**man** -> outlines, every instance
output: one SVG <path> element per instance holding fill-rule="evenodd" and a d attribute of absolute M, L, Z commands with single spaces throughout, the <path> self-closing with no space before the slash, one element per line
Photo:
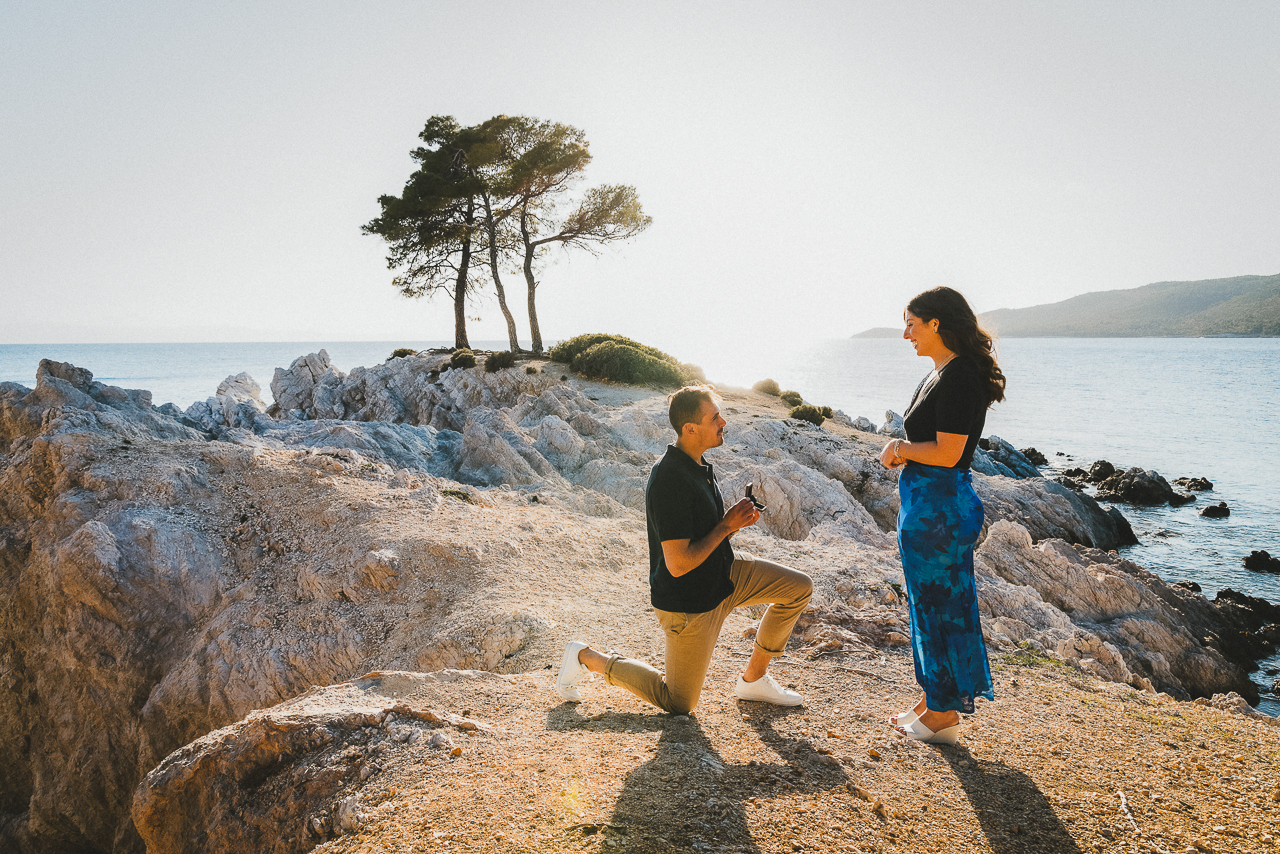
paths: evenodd
<path fill-rule="evenodd" d="M 669 398 L 669 418 L 678 438 L 652 470 L 646 491 L 646 512 L 649 542 L 651 602 L 666 637 L 666 676 L 642 661 L 599 653 L 580 641 L 568 643 L 555 685 L 565 701 L 581 700 L 576 684 L 593 672 L 603 674 L 608 684 L 621 686 L 671 714 L 686 714 L 696 706 L 722 624 L 733 608 L 769 603 L 756 635 L 752 656 L 735 689 L 737 698 L 790 706 L 802 703 L 801 695 L 778 685 L 766 671 L 771 658 L 781 654 L 794 625 L 812 595 L 812 581 L 805 573 L 731 549 L 729 540 L 735 532 L 756 523 L 761 515 L 751 498 L 743 498 L 726 511 L 711 465 L 703 461 L 705 451 L 723 444 L 725 423 L 712 390 L 705 385 L 682 388 Z"/>

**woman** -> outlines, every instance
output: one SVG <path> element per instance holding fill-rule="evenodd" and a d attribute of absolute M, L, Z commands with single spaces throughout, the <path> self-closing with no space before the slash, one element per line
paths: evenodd
<path fill-rule="evenodd" d="M 907 439 L 890 441 L 882 450 L 881 462 L 889 468 L 900 469 L 898 538 L 908 597 L 916 678 L 924 693 L 914 708 L 889 719 L 901 735 L 925 742 L 954 744 L 959 732 L 960 712 L 973 713 L 975 696 L 993 699 L 991 676 L 980 625 L 973 565 L 973 549 L 983 525 L 983 507 L 973 487 L 969 468 L 991 404 L 1004 399 L 1005 379 L 994 357 L 992 337 L 982 329 L 962 294 L 941 286 L 917 295 L 906 308 L 904 338 L 911 341 L 918 355 L 932 359 L 935 369 L 920 383 L 903 420 Z"/>

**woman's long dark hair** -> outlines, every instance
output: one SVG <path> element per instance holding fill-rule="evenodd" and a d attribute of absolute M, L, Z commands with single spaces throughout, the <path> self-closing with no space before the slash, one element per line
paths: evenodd
<path fill-rule="evenodd" d="M 993 336 L 982 328 L 966 300 L 959 292 L 947 287 L 936 287 L 919 294 L 908 303 L 907 311 L 924 321 L 939 320 L 938 330 L 944 345 L 959 356 L 965 358 L 978 368 L 981 379 L 986 385 L 988 406 L 1003 400 L 1007 381 L 995 358 Z"/>

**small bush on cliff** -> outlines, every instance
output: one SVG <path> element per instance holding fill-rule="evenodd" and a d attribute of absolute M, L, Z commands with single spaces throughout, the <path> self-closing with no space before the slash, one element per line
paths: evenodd
<path fill-rule="evenodd" d="M 753 390 L 775 397 L 781 395 L 781 389 L 778 383 L 774 379 L 767 378 L 756 383 L 752 386 Z"/>
<path fill-rule="evenodd" d="M 550 349 L 548 357 L 553 361 L 571 364 L 578 356 L 597 344 L 611 342 L 628 346 L 663 361 L 676 364 L 676 360 L 672 356 L 654 348 L 639 343 L 623 336 L 599 333 L 585 334 L 560 342 Z"/>
<path fill-rule="evenodd" d="M 525 367 L 525 373 L 529 375 L 535 375 L 539 373 L 539 371 L 537 367 L 530 365 Z"/>
<path fill-rule="evenodd" d="M 819 426 L 823 423 L 825 417 L 821 409 L 815 406 L 807 404 L 802 404 L 792 407 L 789 413 L 789 417 L 796 419 L 807 421 Z"/>
<path fill-rule="evenodd" d="M 474 368 L 477 362 L 475 355 L 470 349 L 464 348 L 459 348 L 452 353 L 450 360 L 450 368 Z"/>
<path fill-rule="evenodd" d="M 799 392 L 791 390 L 782 391 L 779 396 L 782 401 L 793 407 L 799 406 L 803 403 L 803 399 Z"/>
<path fill-rule="evenodd" d="M 823 406 L 819 408 L 821 413 L 824 417 L 828 419 L 833 416 L 833 411 L 832 407 L 828 406 Z"/>
<path fill-rule="evenodd" d="M 389 361 L 396 358 L 401 358 L 417 354 L 417 351 L 411 348 L 396 348 L 385 361 Z"/>
<path fill-rule="evenodd" d="M 514 353 L 510 351 L 499 351 L 491 354 L 485 360 L 484 368 L 487 373 L 494 373 L 500 370 L 512 367 L 515 365 L 516 358 Z"/>
<path fill-rule="evenodd" d="M 664 387 L 681 386 L 684 381 L 684 375 L 679 365 L 656 357 L 640 349 L 615 341 L 604 341 L 594 345 L 576 356 L 571 365 L 575 371 L 586 377 L 633 384 L 643 384 Z"/>

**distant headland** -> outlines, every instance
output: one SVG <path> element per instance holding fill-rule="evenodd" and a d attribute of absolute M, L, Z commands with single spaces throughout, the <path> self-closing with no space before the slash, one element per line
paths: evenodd
<path fill-rule="evenodd" d="M 1133 289 L 1087 293 L 1061 302 L 1017 309 L 999 309 L 979 315 L 985 326 L 1004 338 L 1025 337 L 1280 337 L 1280 274 L 1267 276 L 1254 275 L 1188 282 L 1160 282 Z M 854 338 L 900 337 L 902 329 L 880 327 L 860 332 Z"/>

